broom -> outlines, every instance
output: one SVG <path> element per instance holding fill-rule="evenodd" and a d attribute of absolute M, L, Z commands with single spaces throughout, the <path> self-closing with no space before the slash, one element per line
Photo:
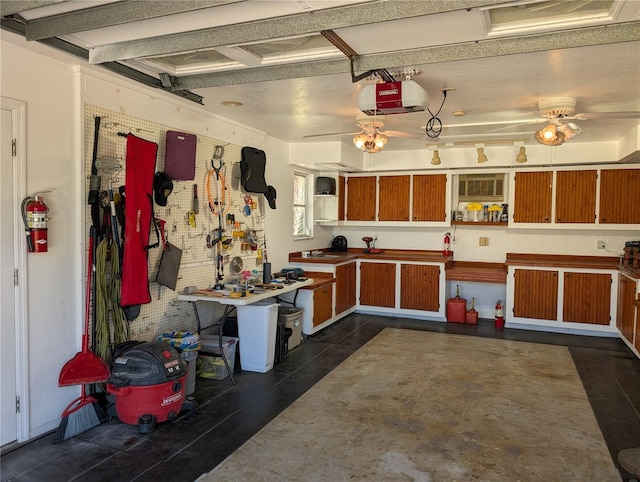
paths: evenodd
<path fill-rule="evenodd" d="M 108 415 L 96 398 L 87 394 L 84 382 L 97 381 L 104 381 L 109 375 L 109 371 L 104 362 L 92 353 L 88 353 L 88 329 L 93 263 L 93 236 L 89 238 L 89 250 L 86 297 L 85 324 L 82 343 L 84 350 L 66 364 L 60 375 L 59 385 L 64 386 L 72 383 L 68 376 L 78 371 L 83 372 L 81 377 L 76 377 L 76 382 L 82 383 L 81 396 L 75 399 L 66 407 L 61 416 L 61 422 L 54 436 L 52 443 L 56 444 L 73 437 L 98 425 L 108 420 Z M 87 367 L 74 367 L 80 363 L 85 363 L 85 357 L 89 362 L 94 358 L 101 362 L 97 366 Z"/>
<path fill-rule="evenodd" d="M 109 419 L 108 415 L 97 399 L 92 396 L 86 394 L 85 385 L 82 385 L 82 394 L 68 405 L 63 412 L 61 422 L 51 443 L 56 444 L 73 437 L 103 423 Z"/>

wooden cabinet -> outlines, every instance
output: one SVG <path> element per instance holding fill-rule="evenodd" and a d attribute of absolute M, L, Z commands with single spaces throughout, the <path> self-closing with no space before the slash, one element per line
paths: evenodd
<path fill-rule="evenodd" d="M 401 271 L 400 308 L 436 312 L 440 310 L 440 267 L 435 265 L 400 264 Z"/>
<path fill-rule="evenodd" d="M 576 170 L 574 171 L 558 171 L 556 175 L 556 200 L 555 223 L 595 223 L 596 213 L 596 194 L 597 170 Z"/>
<path fill-rule="evenodd" d="M 348 191 L 347 194 L 347 202 L 346 219 L 350 221 L 375 221 L 376 207 L 376 176 L 369 176 L 367 177 L 352 177 L 347 180 Z"/>
<path fill-rule="evenodd" d="M 539 172 L 517 172 L 515 175 L 515 193 L 513 213 L 513 218 L 514 222 L 525 223 L 551 223 L 552 189 L 553 172 L 549 171 L 541 171 Z"/>
<path fill-rule="evenodd" d="M 375 306 L 395 308 L 395 281 L 396 277 L 395 273 L 396 267 L 395 263 L 360 262 L 360 293 L 359 304 L 367 306 Z"/>
<path fill-rule="evenodd" d="M 550 320 L 557 320 L 558 293 L 558 271 L 516 269 L 514 275 L 513 315 L 518 318 L 526 318 Z"/>
<path fill-rule="evenodd" d="M 587 273 L 565 272 L 564 277 L 563 306 L 563 316 L 562 321 L 603 325 L 610 325 L 610 312 L 611 288 L 612 282 L 611 275 L 607 273 Z"/>
<path fill-rule="evenodd" d="M 413 221 L 420 221 L 443 222 L 446 220 L 446 174 L 436 174 L 434 175 L 413 175 L 413 188 L 412 217 Z"/>
<path fill-rule="evenodd" d="M 599 218 L 599 223 L 604 224 L 640 224 L 640 190 L 640 169 L 605 169 L 601 170 L 600 189 Z"/>
<path fill-rule="evenodd" d="M 380 176 L 379 181 L 378 221 L 409 221 L 410 175 L 403 175 L 401 176 Z"/>
<path fill-rule="evenodd" d="M 332 294 L 333 288 L 333 284 L 330 284 L 313 290 L 313 327 L 317 326 L 332 318 L 333 300 Z"/>
<path fill-rule="evenodd" d="M 344 176 L 338 176 L 338 214 L 337 218 L 340 222 L 345 220 L 345 198 L 346 200 L 345 191 L 346 184 Z"/>
<path fill-rule="evenodd" d="M 336 315 L 340 314 L 356 305 L 356 262 L 336 266 L 335 271 L 336 283 L 335 312 Z"/>
<path fill-rule="evenodd" d="M 619 274 L 618 309 L 616 325 L 621 334 L 627 339 L 629 343 L 634 343 L 637 349 L 640 342 L 640 336 L 636 336 L 634 341 L 634 336 L 635 316 L 634 302 L 636 295 L 636 281 L 623 274 Z"/>

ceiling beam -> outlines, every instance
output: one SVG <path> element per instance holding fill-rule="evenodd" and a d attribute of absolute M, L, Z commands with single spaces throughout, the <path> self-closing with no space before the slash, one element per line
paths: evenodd
<path fill-rule="evenodd" d="M 28 21 L 25 26 L 26 40 L 38 40 L 106 27 L 144 20 L 239 2 L 245 0 L 136 0 L 101 5 Z"/>
<path fill-rule="evenodd" d="M 391 52 L 361 55 L 355 59 L 354 66 L 356 71 L 365 71 L 384 68 L 405 68 L 410 66 L 457 61 L 536 52 L 616 43 L 640 41 L 640 21 L 605 26 L 589 27 L 543 34 L 480 41 Z M 345 73 L 351 74 L 349 59 L 307 62 L 180 77 L 175 79 L 174 88 L 181 89 L 193 89 L 279 80 Z"/>
<path fill-rule="evenodd" d="M 352 26 L 368 24 L 480 7 L 495 4 L 502 4 L 504 0 L 372 0 L 364 4 L 356 4 L 268 19 L 179 33 L 100 46 L 90 49 L 90 63 L 97 64 L 108 61 L 119 61 L 207 49 L 219 46 L 239 44 L 313 33 Z"/>
<path fill-rule="evenodd" d="M 20 0 L 6 1 L 7 0 L 0 2 L 0 16 L 3 17 L 20 13 L 21 12 L 61 2 L 65 0 Z"/>

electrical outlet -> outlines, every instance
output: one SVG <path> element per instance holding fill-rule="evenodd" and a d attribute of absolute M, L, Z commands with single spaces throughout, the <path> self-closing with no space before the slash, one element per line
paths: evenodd
<path fill-rule="evenodd" d="M 600 249 L 605 249 L 605 241 L 601 240 L 598 240 L 597 243 L 597 248 Z"/>
<path fill-rule="evenodd" d="M 489 244 L 489 238 L 487 237 L 479 237 L 479 246 L 488 246 Z"/>

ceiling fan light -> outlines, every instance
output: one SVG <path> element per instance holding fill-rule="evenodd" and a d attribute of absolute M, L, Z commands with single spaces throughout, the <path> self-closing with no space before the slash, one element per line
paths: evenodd
<path fill-rule="evenodd" d="M 558 131 L 554 124 L 549 124 L 542 129 L 536 132 L 534 138 L 540 143 L 544 145 L 554 146 L 563 144 L 565 140 L 565 136 L 562 132 Z"/>
<path fill-rule="evenodd" d="M 353 141 L 355 145 L 358 149 L 363 149 L 367 138 L 365 135 L 361 134 L 354 136 Z"/>
<path fill-rule="evenodd" d="M 433 156 L 431 162 L 432 165 L 439 165 L 441 164 L 441 160 L 439 155 L 439 151 L 437 150 L 438 149 L 434 150 Z"/>
<path fill-rule="evenodd" d="M 477 154 L 478 152 L 477 161 L 479 163 L 484 163 L 488 161 L 488 159 L 486 155 L 484 154 L 483 149 L 484 148 L 477 148 Z"/>
<path fill-rule="evenodd" d="M 376 147 L 380 149 L 384 147 L 384 146 L 387 142 L 387 138 L 386 136 L 381 134 L 377 134 L 374 139 L 374 143 Z"/>
<path fill-rule="evenodd" d="M 516 158 L 516 161 L 519 163 L 523 163 L 527 162 L 528 159 L 526 154 L 526 150 L 524 146 L 522 146 L 519 148 L 519 152 Z"/>

